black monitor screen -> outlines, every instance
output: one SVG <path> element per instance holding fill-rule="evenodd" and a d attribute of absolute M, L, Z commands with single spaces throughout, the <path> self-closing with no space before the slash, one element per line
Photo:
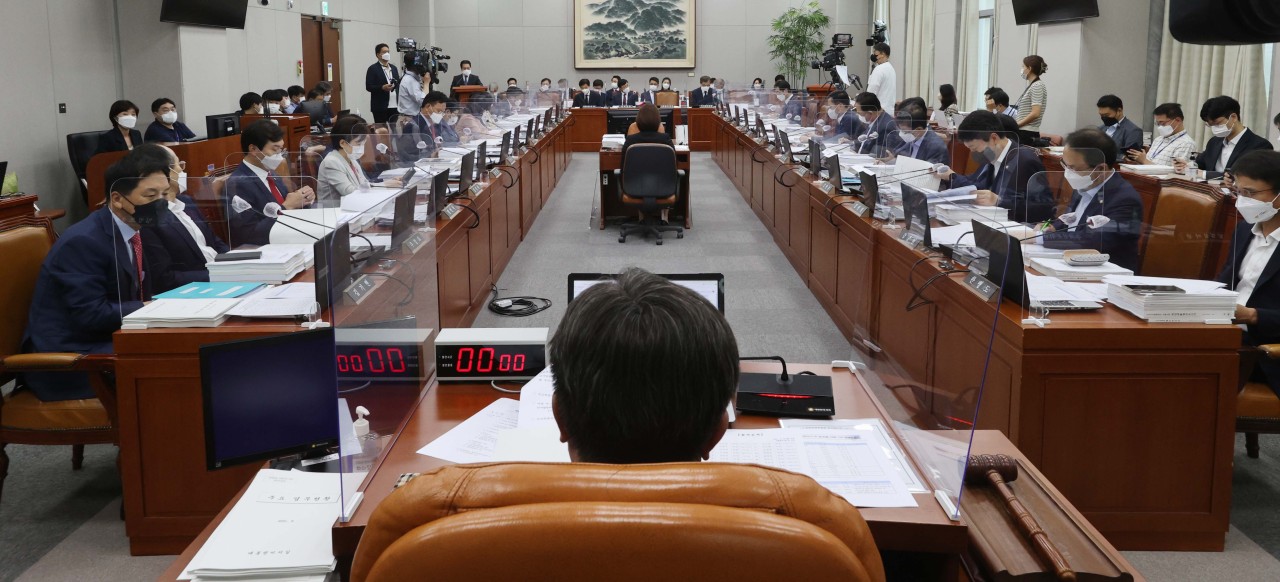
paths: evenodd
<path fill-rule="evenodd" d="M 825 159 L 824 164 L 828 172 L 828 181 L 839 190 L 843 187 L 838 155 L 834 154 Z"/>
<path fill-rule="evenodd" d="M 328 310 L 335 304 L 346 287 L 352 268 L 351 263 L 349 225 L 343 222 L 331 232 L 322 237 L 313 244 L 314 258 L 314 272 L 316 287 L 316 298 L 322 311 Z"/>
<path fill-rule="evenodd" d="M 625 135 L 638 116 L 638 109 L 608 110 L 607 127 L 607 134 L 621 134 Z M 674 108 L 664 107 L 659 110 L 660 118 L 665 133 L 674 140 L 676 121 Z"/>
<path fill-rule="evenodd" d="M 1016 24 L 1021 25 L 1062 21 L 1095 17 L 1099 16 L 1098 0 L 1013 0 L 1012 5 Z"/>
<path fill-rule="evenodd" d="M 467 191 L 471 186 L 474 180 L 474 169 L 476 158 L 476 153 L 472 152 L 462 156 L 461 166 L 459 176 L 459 183 L 458 192 L 462 193 Z"/>
<path fill-rule="evenodd" d="M 161 9 L 160 18 L 161 22 L 214 27 L 244 29 L 248 4 L 243 0 L 164 0 Z"/>
<path fill-rule="evenodd" d="M 393 219 L 391 235 L 391 244 L 393 248 L 398 248 L 411 233 L 414 221 L 414 213 L 418 188 L 414 186 L 399 193 L 395 198 Z"/>
<path fill-rule="evenodd" d="M 504 132 L 500 152 L 499 164 L 506 164 L 511 151 L 512 143 L 512 136 L 511 132 Z"/>
<path fill-rule="evenodd" d="M 486 168 L 487 160 L 487 142 L 482 141 L 477 145 L 476 152 L 476 161 L 475 166 L 474 181 L 478 182 L 483 181 L 483 174 Z"/>
<path fill-rule="evenodd" d="M 862 193 L 863 202 L 868 208 L 868 216 L 874 216 L 874 211 L 878 203 L 878 179 L 875 175 L 865 172 L 859 172 L 860 182 Z"/>
<path fill-rule="evenodd" d="M 448 171 L 441 171 L 433 177 L 431 190 L 429 212 L 432 213 L 437 213 L 441 211 L 447 203 L 447 198 L 449 194 L 448 183 Z"/>
<path fill-rule="evenodd" d="M 329 328 L 200 346 L 200 356 L 207 468 L 211 470 L 335 446 L 339 441 L 334 330 Z"/>
<path fill-rule="evenodd" d="M 208 138 L 212 139 L 240 134 L 240 119 L 238 115 L 234 113 L 206 116 L 206 130 Z"/>
<path fill-rule="evenodd" d="M 905 227 L 918 234 L 921 238 L 925 247 L 932 247 L 930 221 L 928 208 L 927 197 L 922 191 L 905 183 L 901 185 L 904 219 L 906 223 Z"/>
<path fill-rule="evenodd" d="M 521 126 L 517 125 L 513 128 L 512 141 L 512 148 L 518 149 L 522 145 L 521 136 Z"/>
<path fill-rule="evenodd" d="M 823 161 L 821 155 L 823 149 L 820 141 L 816 139 L 811 139 L 809 145 L 809 171 L 814 174 L 815 178 L 819 175 L 822 168 Z"/>
<path fill-rule="evenodd" d="M 1025 308 L 1029 295 L 1026 290 L 1025 273 L 1020 241 L 1008 233 L 975 219 L 972 223 L 975 241 L 982 254 L 986 254 L 987 266 L 985 275 L 988 280 L 1001 287 L 1003 297 Z"/>

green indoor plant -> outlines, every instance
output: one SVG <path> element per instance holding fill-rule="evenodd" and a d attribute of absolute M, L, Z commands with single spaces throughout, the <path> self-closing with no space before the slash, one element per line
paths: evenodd
<path fill-rule="evenodd" d="M 804 82 L 811 60 L 821 53 L 825 47 L 821 35 L 830 23 L 830 18 L 823 12 L 817 0 L 813 0 L 807 5 L 800 7 L 793 7 L 772 21 L 772 33 L 768 38 L 771 58 L 796 89 L 803 89 Z"/>

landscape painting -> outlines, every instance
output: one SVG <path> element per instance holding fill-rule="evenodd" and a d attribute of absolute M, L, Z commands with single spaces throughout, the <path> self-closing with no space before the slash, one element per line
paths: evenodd
<path fill-rule="evenodd" d="M 694 0 L 575 0 L 575 68 L 625 69 L 630 68 L 694 68 Z"/>

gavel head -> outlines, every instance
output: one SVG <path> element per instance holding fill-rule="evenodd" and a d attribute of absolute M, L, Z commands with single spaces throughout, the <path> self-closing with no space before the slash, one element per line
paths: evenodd
<path fill-rule="evenodd" d="M 1018 473 L 1017 464 L 1015 460 L 1009 456 L 1000 454 L 996 455 L 981 454 L 970 456 L 965 472 L 965 483 L 975 484 L 986 483 L 988 473 L 995 470 L 1006 483 L 1016 480 Z"/>

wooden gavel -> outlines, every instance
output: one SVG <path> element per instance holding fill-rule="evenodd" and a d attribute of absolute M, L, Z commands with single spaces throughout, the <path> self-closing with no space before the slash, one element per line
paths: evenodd
<path fill-rule="evenodd" d="M 965 483 L 972 485 L 990 484 L 999 492 L 1022 532 L 1033 544 L 1038 554 L 1049 562 L 1059 580 L 1072 582 L 1076 580 L 1076 574 L 1029 511 L 1018 499 L 1006 483 L 1016 480 L 1018 472 L 1016 460 L 1006 455 L 971 455 L 965 473 Z"/>

